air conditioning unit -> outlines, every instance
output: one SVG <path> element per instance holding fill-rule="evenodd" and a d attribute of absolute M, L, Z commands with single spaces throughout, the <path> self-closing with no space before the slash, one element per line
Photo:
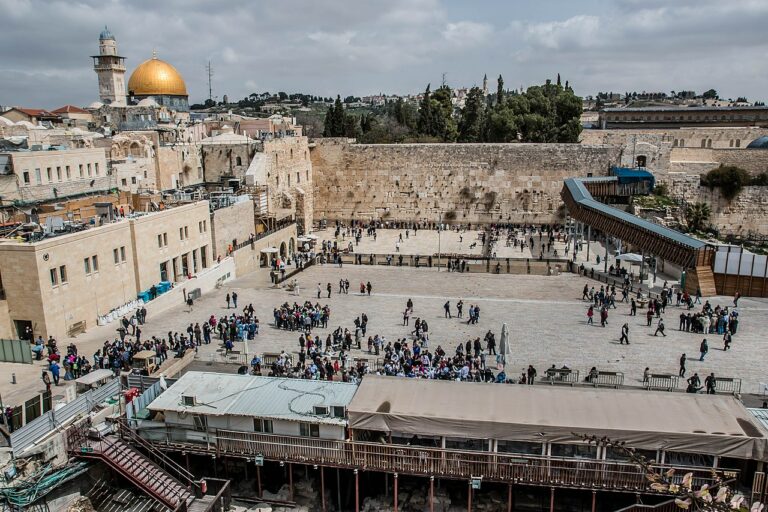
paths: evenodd
<path fill-rule="evenodd" d="M 317 406 L 317 405 L 313 407 L 314 415 L 319 416 L 327 416 L 329 413 L 329 408 L 326 406 Z"/>
<path fill-rule="evenodd" d="M 196 401 L 194 396 L 190 396 L 182 395 L 182 401 L 183 405 L 191 407 L 196 405 Z"/>

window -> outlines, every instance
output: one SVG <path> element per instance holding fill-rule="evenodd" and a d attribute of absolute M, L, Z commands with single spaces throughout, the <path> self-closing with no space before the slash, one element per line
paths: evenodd
<path fill-rule="evenodd" d="M 315 405 L 313 408 L 313 413 L 318 416 L 327 416 L 329 413 L 329 408 L 326 406 Z"/>
<path fill-rule="evenodd" d="M 84 177 L 84 168 L 83 164 L 79 164 L 79 177 L 82 178 Z"/>
<path fill-rule="evenodd" d="M 208 267 L 207 254 L 207 246 L 204 246 L 200 248 L 201 261 L 202 268 L 204 269 Z"/>
<path fill-rule="evenodd" d="M 161 248 L 163 247 L 162 239 L 162 235 L 160 234 L 157 235 L 158 243 L 158 247 Z"/>
<path fill-rule="evenodd" d="M 180 240 L 184 240 L 184 231 L 182 227 L 180 227 L 179 230 Z"/>
<path fill-rule="evenodd" d="M 160 280 L 163 281 L 168 281 L 168 263 L 167 261 L 160 264 Z"/>
<path fill-rule="evenodd" d="M 62 178 L 61 167 L 59 166 L 56 167 L 57 181 L 62 181 Z"/>
<path fill-rule="evenodd" d="M 113 255 L 114 263 L 117 264 L 120 262 L 119 257 L 119 251 L 116 247 L 114 250 L 113 248 Z"/>
<path fill-rule="evenodd" d="M 300 174 L 298 171 L 296 174 L 296 181 L 298 185 L 300 182 Z"/>
<path fill-rule="evenodd" d="M 319 424 L 301 423 L 299 424 L 300 430 L 300 436 L 307 437 L 319 437 Z"/>
<path fill-rule="evenodd" d="M 551 444 L 551 456 L 556 457 L 561 457 L 586 458 L 592 459 L 596 458 L 597 452 L 597 446 L 586 444 Z"/>
<path fill-rule="evenodd" d="M 273 433 L 273 426 L 271 420 L 266 420 L 258 418 L 254 418 L 253 423 L 254 421 L 254 431 L 262 433 Z"/>
<path fill-rule="evenodd" d="M 629 460 L 626 454 L 622 451 L 609 446 L 605 448 L 605 460 L 625 461 Z M 656 451 L 652 450 L 647 450 L 635 449 L 636 453 L 645 457 L 649 461 L 659 461 L 659 459 Z"/>
<path fill-rule="evenodd" d="M 133 185 L 137 184 L 137 179 L 134 175 L 132 178 L 131 176 L 131 182 Z"/>
<path fill-rule="evenodd" d="M 184 237 L 185 239 L 189 238 L 188 230 L 188 226 L 184 226 Z"/>
<path fill-rule="evenodd" d="M 497 442 L 497 451 L 501 453 L 511 453 L 535 455 L 542 455 L 542 444 L 538 443 L 513 441 L 500 441 Z"/>
<path fill-rule="evenodd" d="M 445 445 L 446 449 L 472 450 L 473 451 L 488 451 L 489 444 L 488 440 L 478 439 L 468 439 L 450 438 L 446 438 Z"/>
<path fill-rule="evenodd" d="M 50 278 L 52 286 L 56 287 L 59 283 L 58 278 L 57 268 L 52 268 L 51 270 L 50 268 Z"/>
<path fill-rule="evenodd" d="M 124 262 L 126 261 L 126 250 L 125 246 L 121 246 L 120 249 L 120 253 L 121 261 Z"/>
<path fill-rule="evenodd" d="M 98 272 L 99 271 L 98 260 L 97 256 L 95 255 L 93 256 L 92 257 L 92 268 L 94 272 Z"/>
<path fill-rule="evenodd" d="M 237 156 L 236 159 L 236 164 L 237 166 L 241 166 L 242 165 L 242 161 L 240 156 Z"/>
<path fill-rule="evenodd" d="M 23 178 L 24 184 L 30 184 L 30 178 L 29 171 L 24 171 L 23 174 Z"/>
<path fill-rule="evenodd" d="M 67 165 L 65 169 L 66 169 L 66 177 L 68 180 L 71 179 L 71 169 L 69 165 Z"/>
<path fill-rule="evenodd" d="M 290 174 L 288 174 L 287 179 L 287 184 L 289 188 L 291 185 L 291 178 Z"/>
<path fill-rule="evenodd" d="M 66 267 L 67 266 L 63 265 L 59 267 L 59 271 L 60 281 L 63 284 L 67 283 L 67 272 Z"/>
<path fill-rule="evenodd" d="M 195 430 L 200 431 L 206 431 L 207 429 L 207 417 L 202 415 L 194 415 L 193 418 L 195 429 Z"/>
<path fill-rule="evenodd" d="M 92 168 L 91 163 L 88 163 L 87 166 L 87 173 L 88 177 L 91 177 L 92 175 Z"/>
<path fill-rule="evenodd" d="M 41 184 L 42 181 L 41 176 L 41 170 L 38 168 L 36 168 L 35 171 L 36 182 L 37 184 Z"/>
<path fill-rule="evenodd" d="M 47 180 L 48 182 L 52 182 L 52 168 L 48 167 L 46 170 L 46 174 Z"/>
<path fill-rule="evenodd" d="M 336 418 L 345 418 L 345 407 L 341 406 L 332 406 L 331 408 L 332 416 Z"/>
<path fill-rule="evenodd" d="M 91 271 L 90 258 L 84 258 L 84 266 L 85 274 L 88 275 L 92 272 Z"/>
<path fill-rule="evenodd" d="M 97 177 L 99 174 L 99 165 L 100 164 L 96 163 L 94 164 L 95 174 Z"/>
<path fill-rule="evenodd" d="M 165 233 L 163 233 L 163 245 L 166 246 L 168 245 L 168 241 L 167 232 Z"/>

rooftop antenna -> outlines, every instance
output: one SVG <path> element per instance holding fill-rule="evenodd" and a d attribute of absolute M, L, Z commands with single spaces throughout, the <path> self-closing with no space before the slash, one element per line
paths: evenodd
<path fill-rule="evenodd" d="M 207 98 L 211 101 L 213 100 L 212 91 L 212 84 L 213 70 L 212 65 L 210 59 L 206 65 L 206 69 L 208 77 L 209 98 Z"/>
<path fill-rule="evenodd" d="M 441 85 L 443 88 L 446 84 L 446 72 L 443 72 L 442 74 L 442 78 Z"/>

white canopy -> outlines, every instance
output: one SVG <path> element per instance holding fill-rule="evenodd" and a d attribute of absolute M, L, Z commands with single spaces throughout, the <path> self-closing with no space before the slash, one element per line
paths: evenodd
<path fill-rule="evenodd" d="M 275 247 L 268 247 L 261 250 L 261 253 L 268 253 L 270 254 L 279 252 L 277 251 L 279 250 Z"/>
<path fill-rule="evenodd" d="M 623 261 L 638 263 L 642 262 L 643 258 L 642 255 L 634 253 L 627 253 L 616 256 L 616 260 Z"/>

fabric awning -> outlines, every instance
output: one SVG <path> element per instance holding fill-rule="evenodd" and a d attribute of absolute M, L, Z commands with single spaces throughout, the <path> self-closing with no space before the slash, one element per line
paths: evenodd
<path fill-rule="evenodd" d="M 474 383 L 375 376 L 365 376 L 348 409 L 349 428 L 371 430 L 407 436 L 424 435 L 472 439 L 490 439 L 532 442 L 574 443 L 580 440 L 574 433 L 609 437 L 635 448 L 709 454 L 743 459 L 768 460 L 768 432 L 758 425 L 739 401 L 733 396 L 673 393 L 653 393 L 642 390 L 624 390 Z"/>

